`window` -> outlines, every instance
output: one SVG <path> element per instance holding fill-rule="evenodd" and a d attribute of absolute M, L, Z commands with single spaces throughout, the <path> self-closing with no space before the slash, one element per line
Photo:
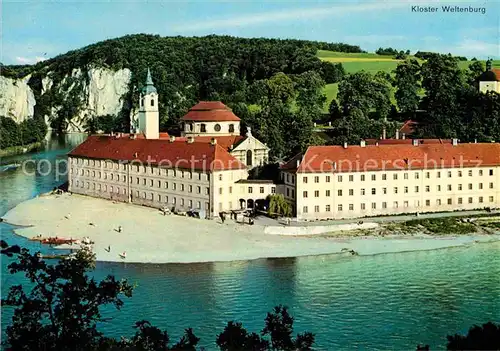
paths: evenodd
<path fill-rule="evenodd" d="M 419 186 L 415 186 L 415 193 L 418 193 L 419 191 Z"/>
<path fill-rule="evenodd" d="M 342 196 L 342 191 L 340 188 L 338 191 L 338 196 Z"/>
<path fill-rule="evenodd" d="M 387 174 L 382 174 L 382 180 L 387 180 Z"/>
<path fill-rule="evenodd" d="M 492 176 L 493 176 L 494 173 L 493 170 L 494 169 L 490 169 L 489 171 L 489 175 Z"/>
<path fill-rule="evenodd" d="M 405 172 L 404 174 L 404 178 L 405 180 L 408 179 L 408 173 Z"/>
<path fill-rule="evenodd" d="M 330 195 L 330 190 L 326 190 L 326 194 L 325 194 L 328 198 Z"/>
<path fill-rule="evenodd" d="M 450 184 L 447 185 L 447 190 L 450 191 L 452 190 L 452 185 Z"/>
<path fill-rule="evenodd" d="M 437 174 L 437 178 L 441 178 L 441 172 L 438 171 Z"/>
<path fill-rule="evenodd" d="M 493 196 L 489 196 L 489 202 L 494 202 L 494 197 Z"/>
<path fill-rule="evenodd" d="M 326 212 L 330 212 L 331 210 L 331 209 L 330 205 L 326 205 Z"/>
<path fill-rule="evenodd" d="M 458 171 L 458 177 L 462 177 L 462 171 Z"/>
<path fill-rule="evenodd" d="M 289 182 L 290 182 L 290 174 L 286 174 L 286 181 Z"/>
<path fill-rule="evenodd" d="M 382 188 L 383 194 L 387 194 L 387 188 L 383 187 L 385 188 Z"/>
<path fill-rule="evenodd" d="M 353 189 L 349 189 L 349 196 L 353 196 L 354 194 L 354 190 Z"/>
<path fill-rule="evenodd" d="M 197 208 L 200 209 L 201 209 L 201 203 L 199 200 L 197 203 Z"/>
<path fill-rule="evenodd" d="M 316 213 L 319 212 L 319 207 L 317 204 L 314 208 L 314 210 Z"/>
<path fill-rule="evenodd" d="M 349 204 L 349 210 L 352 211 L 354 210 L 354 204 Z"/>
<path fill-rule="evenodd" d="M 205 133 L 206 131 L 206 125 L 205 124 L 201 124 L 200 127 L 200 132 L 201 132 Z"/>
<path fill-rule="evenodd" d="M 365 203 L 361 203 L 361 210 L 365 210 Z"/>
<path fill-rule="evenodd" d="M 419 179 L 419 174 L 417 171 L 414 176 L 415 176 L 415 179 Z"/>
<path fill-rule="evenodd" d="M 361 195 L 365 195 L 365 189 L 363 189 L 365 188 L 361 189 Z"/>
<path fill-rule="evenodd" d="M 188 207 L 191 208 L 192 208 L 192 200 L 189 200 L 188 203 Z"/>
<path fill-rule="evenodd" d="M 430 192 L 430 186 L 427 185 L 425 188 L 426 193 L 427 192 Z"/>
<path fill-rule="evenodd" d="M 441 199 L 437 199 L 436 202 L 437 205 L 441 205 Z"/>
<path fill-rule="evenodd" d="M 235 125 L 231 124 L 229 126 L 229 132 L 232 133 L 234 132 L 234 126 Z"/>
<path fill-rule="evenodd" d="M 173 183 L 172 189 L 175 190 L 176 190 L 177 186 L 176 187 L 176 183 Z"/>
<path fill-rule="evenodd" d="M 406 185 L 404 188 L 404 193 L 408 193 L 408 188 Z"/>
<path fill-rule="evenodd" d="M 365 181 L 365 175 L 361 175 L 361 177 L 360 175 L 361 181 Z"/>
<path fill-rule="evenodd" d="M 371 207 L 372 209 L 376 209 L 376 203 L 374 202 L 372 202 Z"/>
<path fill-rule="evenodd" d="M 303 213 L 308 213 L 308 207 L 307 206 L 303 206 Z"/>
<path fill-rule="evenodd" d="M 315 190 L 314 192 L 314 196 L 317 197 L 319 197 L 319 190 Z"/>
<path fill-rule="evenodd" d="M 398 179 L 398 175 L 397 174 L 393 174 L 393 180 L 397 180 Z"/>
<path fill-rule="evenodd" d="M 286 196 L 289 196 L 289 191 L 290 193 L 289 189 L 290 190 L 287 186 L 286 191 Z"/>
<path fill-rule="evenodd" d="M 479 170 L 479 176 L 483 176 L 483 170 Z"/>
<path fill-rule="evenodd" d="M 404 206 L 406 209 L 409 205 L 408 201 L 404 201 Z"/>
<path fill-rule="evenodd" d="M 459 197 L 457 202 L 460 206 L 463 202 L 462 199 L 463 198 Z"/>
<path fill-rule="evenodd" d="M 495 188 L 494 187 L 492 182 L 489 183 L 489 188 L 491 189 Z"/>
<path fill-rule="evenodd" d="M 326 176 L 326 182 L 330 182 L 330 176 Z"/>
<path fill-rule="evenodd" d="M 471 197 L 468 198 L 468 202 L 469 204 L 473 203 L 473 198 Z"/>
<path fill-rule="evenodd" d="M 319 176 L 315 176 L 314 178 L 314 182 L 317 183 L 319 183 Z"/>
<path fill-rule="evenodd" d="M 458 190 L 461 191 L 462 189 L 462 184 L 458 184 Z"/>
<path fill-rule="evenodd" d="M 394 194 L 398 194 L 398 187 L 394 187 Z"/>
<path fill-rule="evenodd" d="M 191 193 L 192 191 L 192 185 L 188 185 L 188 192 Z"/>
<path fill-rule="evenodd" d="M 181 198 L 181 204 L 179 205 L 184 206 L 185 200 L 184 202 L 184 198 Z M 223 204 L 219 203 L 219 208 L 221 209 L 222 206 L 221 205 Z"/>
<path fill-rule="evenodd" d="M 217 133 L 218 132 L 222 129 L 221 128 L 220 124 L 215 124 L 214 129 Z"/>
<path fill-rule="evenodd" d="M 342 182 L 342 175 L 339 175 L 338 178 L 338 182 Z"/>
<path fill-rule="evenodd" d="M 247 166 L 252 166 L 253 162 L 253 155 L 251 150 L 247 150 L 246 153 L 246 162 Z"/>
<path fill-rule="evenodd" d="M 448 177 L 452 177 L 452 172 L 450 171 L 447 172 Z"/>
<path fill-rule="evenodd" d="M 376 179 L 376 175 L 372 175 L 371 178 L 372 181 L 375 181 Z"/>
<path fill-rule="evenodd" d="M 430 177 L 430 172 L 426 172 L 426 178 L 429 179 Z"/>
<path fill-rule="evenodd" d="M 478 200 L 479 203 L 483 203 L 483 198 L 481 195 Z"/>
<path fill-rule="evenodd" d="M 441 185 L 437 185 L 437 191 L 441 191 Z"/>
<path fill-rule="evenodd" d="M 399 202 L 395 201 L 394 200 L 393 207 L 397 209 L 398 207 L 398 203 Z"/>
<path fill-rule="evenodd" d="M 307 177 L 303 177 L 303 183 L 307 184 L 308 182 Z"/>
<path fill-rule="evenodd" d="M 223 178 L 222 174 L 219 174 L 219 181 L 222 181 L 223 179 Z"/>
<path fill-rule="evenodd" d="M 248 192 L 249 194 L 253 193 L 253 187 L 248 187 Z"/>
<path fill-rule="evenodd" d="M 308 196 L 308 192 L 307 191 L 303 191 L 303 198 L 307 198 Z"/>
<path fill-rule="evenodd" d="M 472 176 L 473 174 L 472 170 L 469 170 L 468 172 L 468 176 Z"/>
<path fill-rule="evenodd" d="M 209 195 L 210 193 L 210 189 L 211 188 L 207 187 L 205 189 L 205 195 Z"/>
<path fill-rule="evenodd" d="M 449 198 L 447 200 L 448 205 L 452 205 L 452 200 L 453 199 Z"/>
<path fill-rule="evenodd" d="M 426 206 L 430 206 L 430 200 L 426 200 Z"/>
<path fill-rule="evenodd" d="M 158 188 L 161 188 L 161 181 L 158 181 L 157 185 L 158 183 Z"/>
<path fill-rule="evenodd" d="M 150 101 L 150 105 L 153 106 L 155 105 L 155 103 L 154 99 L 151 99 Z"/>
<path fill-rule="evenodd" d="M 276 187 L 271 187 L 271 193 L 274 194 L 276 193 Z"/>
<path fill-rule="evenodd" d="M 264 187 L 260 187 L 260 189 L 259 190 L 262 195 L 264 192 Z"/>
<path fill-rule="evenodd" d="M 479 185 L 478 186 L 481 191 L 483 188 L 483 183 L 479 183 Z"/>
<path fill-rule="evenodd" d="M 353 175 L 349 175 L 349 181 L 352 182 L 354 178 L 354 176 Z"/>
<path fill-rule="evenodd" d="M 473 189 L 473 184 L 471 183 L 468 184 L 468 189 L 471 190 Z"/>
<path fill-rule="evenodd" d="M 341 204 L 338 205 L 338 210 L 339 212 L 343 211 L 343 205 Z"/>
<path fill-rule="evenodd" d="M 184 191 L 184 184 L 181 184 L 181 191 Z"/>
<path fill-rule="evenodd" d="M 371 194 L 374 195 L 376 194 L 376 188 L 372 188 L 371 190 Z"/>

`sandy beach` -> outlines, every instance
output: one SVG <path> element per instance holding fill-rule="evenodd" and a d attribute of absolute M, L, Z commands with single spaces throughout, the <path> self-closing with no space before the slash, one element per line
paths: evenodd
<path fill-rule="evenodd" d="M 61 195 L 44 195 L 22 203 L 3 216 L 4 222 L 25 227 L 15 229 L 16 234 L 29 238 L 37 236 L 81 239 L 88 236 L 95 243 L 93 247 L 98 261 L 116 261 L 150 263 L 179 263 L 247 260 L 270 257 L 290 257 L 340 253 L 346 248 L 354 250 L 360 255 L 367 255 L 396 252 L 437 249 L 500 240 L 500 235 L 482 235 L 434 237 L 428 235 L 397 237 L 350 237 L 345 235 L 339 236 L 311 235 L 305 236 L 266 234 L 266 226 L 256 224 L 252 226 L 240 224 L 228 219 L 223 225 L 219 220 L 198 219 L 173 215 L 164 216 L 156 209 L 65 193 Z M 118 254 L 126 251 L 126 258 L 122 259 Z M 122 231 L 118 232 L 118 226 L 122 226 Z M 110 253 L 104 249 L 110 247 Z"/>

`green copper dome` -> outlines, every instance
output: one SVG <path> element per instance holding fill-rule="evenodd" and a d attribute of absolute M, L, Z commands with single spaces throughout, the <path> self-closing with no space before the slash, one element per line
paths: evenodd
<path fill-rule="evenodd" d="M 157 91 L 155 87 L 154 86 L 150 71 L 150 70 L 148 67 L 147 74 L 146 85 L 143 87 L 142 92 L 142 93 L 147 94 L 153 93 L 157 93 Z"/>

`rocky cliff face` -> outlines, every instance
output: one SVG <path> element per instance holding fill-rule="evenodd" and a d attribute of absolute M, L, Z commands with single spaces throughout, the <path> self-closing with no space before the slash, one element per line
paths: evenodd
<path fill-rule="evenodd" d="M 0 116 L 11 117 L 15 122 L 19 123 L 25 120 L 25 119 L 33 117 L 34 113 L 34 107 L 36 103 L 34 93 L 28 84 L 31 74 L 21 79 L 12 79 L 0 76 Z"/>
<path fill-rule="evenodd" d="M 62 101 L 66 101 L 66 105 L 62 103 L 51 104 L 44 116 L 48 124 L 64 109 L 68 109 L 68 98 L 72 98 L 69 103 L 73 108 L 67 128 L 67 132 L 83 131 L 89 118 L 104 115 L 116 115 L 121 111 L 123 104 L 122 96 L 128 92 L 131 72 L 128 68 L 115 71 L 105 68 L 98 68 L 92 67 L 84 70 L 78 68 L 58 82 L 54 81 L 52 72 L 47 73 L 41 80 L 41 91 L 36 95 L 28 83 L 31 76 L 16 80 L 0 76 L 0 115 L 13 118 L 16 122 L 20 122 L 27 118 L 34 117 L 34 107 L 36 103 L 35 96 L 42 100 L 47 94 L 60 96 Z M 56 99 L 44 99 L 49 101 Z"/>

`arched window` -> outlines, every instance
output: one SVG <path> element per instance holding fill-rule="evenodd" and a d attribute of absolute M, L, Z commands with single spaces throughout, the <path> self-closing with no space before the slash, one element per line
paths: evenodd
<path fill-rule="evenodd" d="M 235 125 L 231 124 L 229 126 L 229 132 L 232 133 L 233 133 L 235 129 L 234 130 L 234 126 Z"/>
<path fill-rule="evenodd" d="M 221 128 L 220 124 L 216 124 L 214 127 L 214 129 L 217 133 L 218 132 L 222 129 Z"/>
<path fill-rule="evenodd" d="M 151 99 L 151 106 L 152 106 L 156 105 L 154 103 L 154 99 Z"/>
<path fill-rule="evenodd" d="M 252 152 L 251 150 L 247 150 L 246 155 L 246 165 L 248 166 L 252 166 L 253 157 Z"/>
<path fill-rule="evenodd" d="M 205 124 L 201 124 L 200 127 L 200 132 L 206 132 L 206 125 Z"/>

